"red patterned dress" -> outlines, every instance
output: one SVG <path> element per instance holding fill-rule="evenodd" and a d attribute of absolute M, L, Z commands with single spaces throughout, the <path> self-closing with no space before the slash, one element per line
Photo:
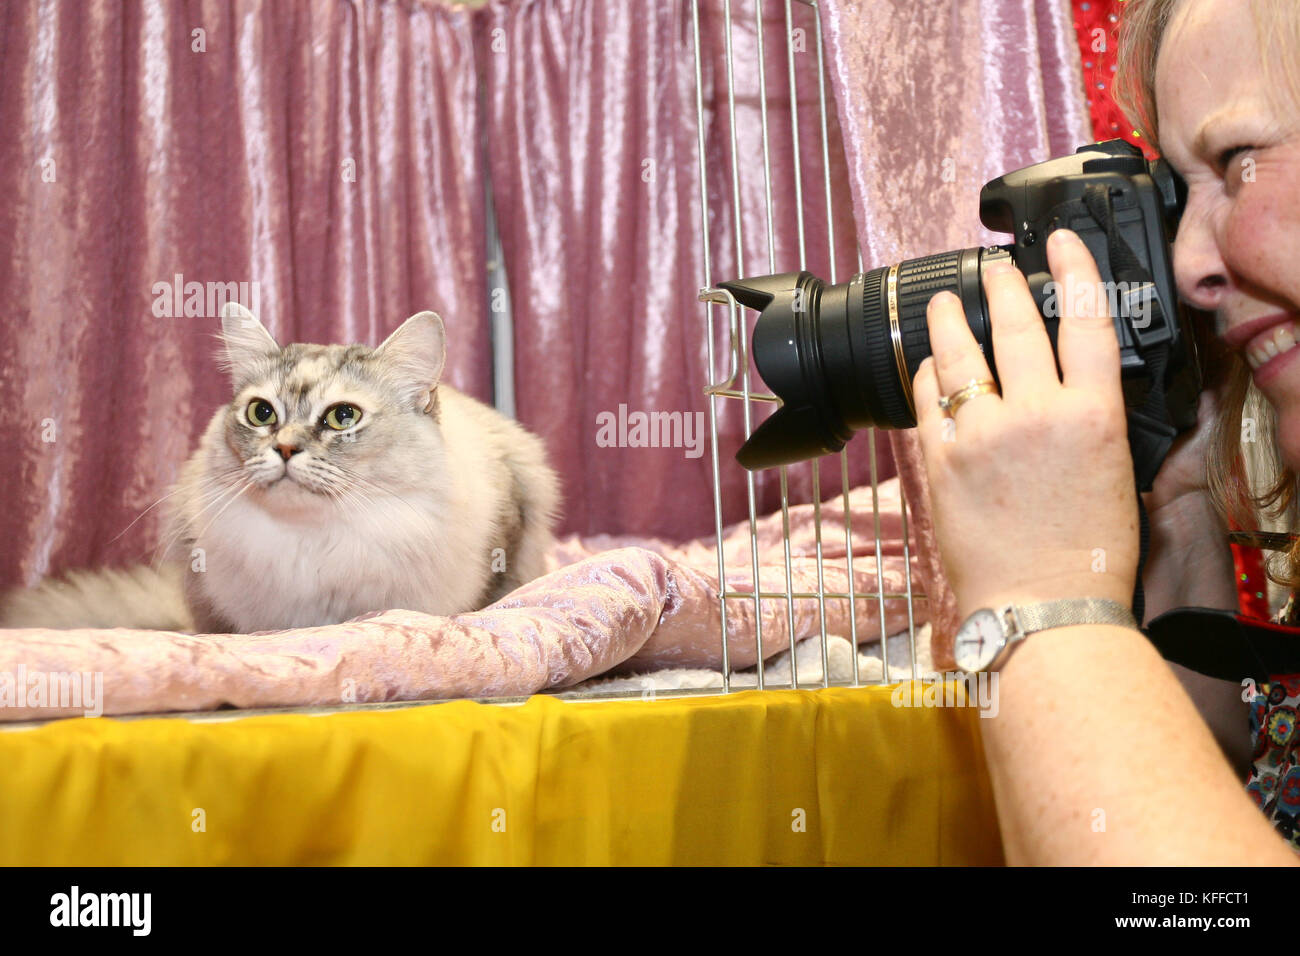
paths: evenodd
<path fill-rule="evenodd" d="M 1269 682 L 1259 685 L 1250 701 L 1250 728 L 1254 742 L 1253 764 L 1247 783 L 1248 791 L 1278 831 L 1294 849 L 1300 850 L 1300 735 L 1297 729 L 1297 716 L 1300 711 L 1300 674 L 1273 675 Z M 1274 623 L 1297 626 L 1297 600 L 1294 594 L 1277 616 Z"/>

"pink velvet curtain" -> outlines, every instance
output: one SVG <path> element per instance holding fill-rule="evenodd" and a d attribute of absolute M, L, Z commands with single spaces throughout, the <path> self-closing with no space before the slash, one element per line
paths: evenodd
<path fill-rule="evenodd" d="M 206 283 L 239 283 L 279 341 L 377 341 L 411 313 L 432 307 L 444 315 L 450 338 L 447 380 L 473 394 L 490 399 L 479 102 L 471 14 L 432 4 L 200 0 L 196 2 L 14 2 L 0 5 L 0 297 L 0 407 L 6 408 L 7 441 L 0 472 L 7 500 L 0 512 L 0 581 L 25 584 L 63 568 L 133 562 L 156 544 L 155 511 L 131 523 L 164 493 L 228 389 L 212 358 L 219 311 L 207 302 Z M 203 283 L 204 295 L 188 300 L 186 284 Z"/>
<path fill-rule="evenodd" d="M 154 512 L 130 524 L 164 492 L 226 390 L 212 357 L 215 312 L 193 315 L 159 289 L 181 283 L 249 283 L 263 318 L 280 340 L 377 342 L 411 312 L 432 307 L 448 322 L 450 384 L 490 401 L 491 381 L 484 194 L 490 172 L 514 319 L 517 417 L 543 436 L 564 479 L 566 530 L 692 536 L 713 528 L 709 449 L 601 447 L 597 415 L 638 412 L 706 412 L 706 311 L 695 295 L 706 282 L 802 267 L 843 280 L 857 268 L 856 224 L 866 265 L 982 241 L 974 206 L 984 179 L 1086 141 L 1086 115 L 1071 56 L 1067 5 L 1046 0 L 956 0 L 931 4 L 886 0 L 822 0 L 827 49 L 826 122 L 835 249 L 828 248 L 813 8 L 793 2 L 795 96 L 791 98 L 784 3 L 762 3 L 770 179 L 764 175 L 754 2 L 732 3 L 740 230 L 736 232 L 721 0 L 699 2 L 710 267 L 703 255 L 692 7 L 689 0 L 611 4 L 588 0 L 498 0 L 475 12 L 428 0 L 229 0 L 93 3 L 16 0 L 0 11 L 0 296 L 8 309 L 0 334 L 0 398 L 8 412 L 10 442 L 0 470 L 10 500 L 0 515 L 0 571 L 15 584 L 69 567 L 127 563 L 147 554 L 155 539 Z M 743 436 L 740 402 L 719 401 L 725 521 L 745 512 L 744 474 L 729 458 Z M 777 474 L 756 477 L 760 511 L 777 505 Z M 867 446 L 850 444 L 851 482 L 867 477 Z M 809 498 L 808 466 L 791 469 L 792 500 Z M 823 493 L 839 493 L 838 463 L 828 459 Z M 718 377 L 726 356 L 722 309 L 717 311 Z M 893 473 L 888 444 L 880 443 L 880 478 Z M 803 208 L 805 249 L 799 253 L 796 208 Z M 955 181 L 940 179 L 943 159 L 954 159 Z M 791 130 L 791 99 L 799 115 L 798 151 Z"/>
<path fill-rule="evenodd" d="M 1009 241 L 982 228 L 978 216 L 979 187 L 1003 173 L 1068 152 L 1093 140 L 1068 0 L 951 0 L 921 4 L 908 0 L 822 0 L 833 69 L 833 84 L 845 135 L 855 218 L 865 261 L 885 263 L 947 249 Z M 951 666 L 945 658 L 958 622 L 930 524 L 924 469 L 914 431 L 891 434 L 907 500 L 912 506 L 924 587 L 929 596 L 937 666 Z"/>
<path fill-rule="evenodd" d="M 713 527 L 712 466 L 708 452 L 692 457 L 682 448 L 606 447 L 596 441 L 598 416 L 653 411 L 708 418 L 703 388 L 708 384 L 706 311 L 696 294 L 708 282 L 805 267 L 826 278 L 831 274 L 813 8 L 792 4 L 802 203 L 797 203 L 785 5 L 762 3 L 766 100 L 760 98 L 757 4 L 741 0 L 730 5 L 741 237 L 737 246 L 723 1 L 699 0 L 699 21 L 711 263 L 704 262 L 693 10 L 689 0 L 611 4 L 577 0 L 535 0 L 490 4 L 482 22 L 491 169 L 516 331 L 518 417 L 541 435 L 565 470 L 567 527 L 585 534 L 612 530 L 676 537 L 705 534 Z M 843 148 L 828 84 L 825 89 L 837 278 L 856 271 L 852 208 Z M 731 458 L 745 436 L 741 401 L 719 401 L 723 521 L 736 521 L 746 514 L 745 474 Z M 770 470 L 755 477 L 759 513 L 779 507 L 779 474 Z M 810 467 L 790 469 L 791 501 L 811 500 Z M 852 449 L 851 485 L 868 480 L 869 458 L 865 440 Z M 721 378 L 727 341 L 723 311 L 719 308 L 715 336 Z M 827 496 L 841 491 L 839 464 L 832 460 L 822 485 Z M 881 442 L 878 477 L 893 475 L 891 451 Z M 767 107 L 769 180 L 764 167 L 762 103 Z M 805 254 L 800 260 L 798 210 L 803 209 Z"/>

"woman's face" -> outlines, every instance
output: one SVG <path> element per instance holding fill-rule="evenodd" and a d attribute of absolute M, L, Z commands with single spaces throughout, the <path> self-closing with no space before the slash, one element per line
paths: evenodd
<path fill-rule="evenodd" d="M 1156 86 L 1161 152 L 1188 183 L 1188 201 L 1174 244 L 1174 266 L 1180 292 L 1193 306 L 1217 313 L 1220 333 L 1251 365 L 1256 385 L 1277 410 L 1279 443 L 1284 463 L 1300 470 L 1300 348 L 1300 202 L 1300 125 L 1284 100 L 1284 90 L 1271 89 L 1264 76 L 1253 16 L 1244 0 L 1184 0 L 1167 30 L 1157 66 Z"/>

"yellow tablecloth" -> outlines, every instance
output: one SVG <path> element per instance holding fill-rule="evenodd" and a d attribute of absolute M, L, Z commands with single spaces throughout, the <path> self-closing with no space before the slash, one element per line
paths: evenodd
<path fill-rule="evenodd" d="M 392 710 L 246 717 L 230 721 L 76 719 L 0 735 L 0 863 L 45 865 L 230 864 L 999 864 L 1003 857 L 975 710 L 967 708 L 895 708 L 888 688 L 745 692 L 722 697 L 576 702 L 538 696 L 519 706 L 456 702 Z"/>

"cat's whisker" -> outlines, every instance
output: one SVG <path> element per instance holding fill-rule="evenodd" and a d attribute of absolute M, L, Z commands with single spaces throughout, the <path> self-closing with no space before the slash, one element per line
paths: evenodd
<path fill-rule="evenodd" d="M 178 482 L 174 488 L 156 500 L 138 515 L 120 532 L 108 542 L 111 544 L 123 536 L 148 513 L 160 504 L 185 490 Z M 211 477 L 217 479 L 224 477 L 229 477 L 239 473 L 242 469 L 234 468 L 226 472 Z"/>
<path fill-rule="evenodd" d="M 206 532 L 237 499 L 256 483 L 254 479 L 250 478 L 242 485 L 233 497 L 229 499 L 203 529 L 196 533 L 195 540 L 199 540 Z"/>
<path fill-rule="evenodd" d="M 363 513 L 369 512 L 372 502 L 344 487 L 328 487 L 325 492 L 336 502 L 354 508 Z"/>
<path fill-rule="evenodd" d="M 242 483 L 246 482 L 245 487 L 236 493 L 236 497 L 249 486 L 254 483 L 254 479 L 246 475 L 245 469 L 240 468 L 237 475 L 205 478 L 201 481 L 198 497 L 203 506 L 189 519 L 178 523 L 178 527 L 155 549 L 151 558 L 151 564 L 157 566 L 160 560 L 164 559 L 170 550 L 198 520 L 206 512 L 217 505 Z"/>
<path fill-rule="evenodd" d="M 428 515 L 415 508 L 401 495 L 343 466 L 333 465 L 346 479 L 364 488 L 368 488 L 384 496 L 398 501 L 420 520 L 425 527 L 432 530 L 437 530 Z"/>
<path fill-rule="evenodd" d="M 353 481 L 352 485 L 344 483 L 326 486 L 334 500 L 345 502 L 365 513 L 371 513 L 373 508 L 381 503 L 371 494 L 366 494 L 366 485 L 371 486 L 388 498 L 398 498 L 417 518 L 426 529 L 436 533 L 436 527 L 429 517 L 412 508 L 407 502 L 377 486 L 358 475 L 351 474 L 345 469 L 331 463 L 322 462 L 322 473 L 332 472 L 334 477 Z M 418 552 L 414 552 L 411 557 L 418 558 Z"/>
<path fill-rule="evenodd" d="M 217 499 L 237 484 L 237 479 L 227 479 L 220 481 L 214 478 L 205 478 L 200 481 L 196 497 L 203 506 L 197 514 L 200 514 Z M 180 539 L 188 526 L 188 522 L 182 520 L 173 531 L 162 538 L 151 554 L 150 565 L 157 567 L 161 559 L 165 557 L 174 543 Z"/>

